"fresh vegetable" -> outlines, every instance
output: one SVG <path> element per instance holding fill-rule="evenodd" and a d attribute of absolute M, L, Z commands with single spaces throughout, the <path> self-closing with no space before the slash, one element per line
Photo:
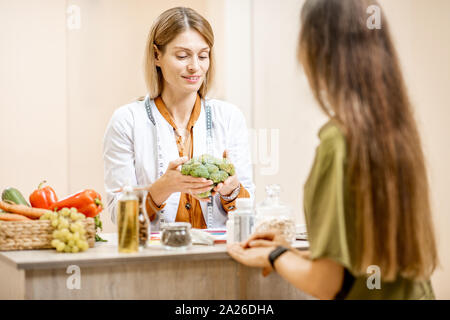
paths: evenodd
<path fill-rule="evenodd" d="M 58 210 L 64 208 L 76 208 L 79 212 L 83 213 L 87 217 L 95 217 L 103 210 L 103 206 L 101 202 L 101 198 L 100 194 L 93 190 L 87 189 L 74 194 L 67 197 L 51 205 L 51 210 Z"/>
<path fill-rule="evenodd" d="M 235 168 L 233 164 L 226 158 L 223 158 L 222 162 L 218 164 L 220 165 L 219 166 L 220 170 L 224 171 L 230 175 L 228 176 L 233 176 L 235 173 Z"/>
<path fill-rule="evenodd" d="M 99 215 L 96 215 L 94 219 L 95 223 L 95 227 L 96 231 L 95 240 L 97 242 L 106 242 L 108 241 L 100 237 L 97 233 L 97 229 L 103 230 L 102 229 L 102 222 L 99 217 Z"/>
<path fill-rule="evenodd" d="M 52 205 L 58 201 L 55 191 L 49 186 L 42 187 L 47 182 L 44 180 L 39 184 L 37 189 L 31 194 L 29 198 L 31 206 L 37 208 L 50 209 L 51 205 Z"/>
<path fill-rule="evenodd" d="M 51 211 L 44 209 L 36 208 L 32 208 L 25 205 L 12 203 L 14 202 L 7 200 L 5 201 L 0 201 L 0 209 L 10 213 L 14 213 L 22 215 L 32 219 L 36 219 L 41 217 L 42 215 Z"/>
<path fill-rule="evenodd" d="M 16 204 L 19 204 L 24 205 L 30 207 L 30 203 L 29 205 L 28 203 L 20 192 L 20 191 L 14 188 L 10 187 L 10 188 L 5 189 L 2 194 L 2 200 L 5 201 L 9 200 Z"/>
<path fill-rule="evenodd" d="M 229 176 L 226 171 L 219 170 L 219 171 L 211 173 L 210 177 L 208 178 L 211 180 L 215 183 L 219 183 L 225 181 Z"/>
<path fill-rule="evenodd" d="M 0 221 L 23 221 L 32 220 L 22 215 L 11 213 L 0 213 Z"/>
<path fill-rule="evenodd" d="M 207 154 L 201 155 L 203 156 L 193 158 L 188 161 L 182 165 L 181 172 L 184 175 L 189 175 L 195 177 L 200 177 L 212 180 L 214 184 L 211 188 L 211 190 L 200 194 L 196 195 L 200 198 L 206 198 L 211 196 L 211 191 L 215 186 L 224 181 L 230 176 L 235 175 L 235 168 L 233 164 L 226 158 L 220 159 Z"/>
<path fill-rule="evenodd" d="M 49 212 L 43 215 L 40 219 L 43 220 L 50 220 L 52 225 L 55 229 L 52 234 L 53 238 L 51 244 L 58 252 L 75 253 L 87 250 L 89 247 L 86 237 L 86 231 L 82 221 L 86 219 L 85 215 L 78 212 L 76 208 L 64 208 L 57 212 Z"/>

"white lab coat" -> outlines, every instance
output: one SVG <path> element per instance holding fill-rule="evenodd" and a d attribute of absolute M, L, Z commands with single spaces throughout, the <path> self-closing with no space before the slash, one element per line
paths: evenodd
<path fill-rule="evenodd" d="M 115 194 L 108 191 L 127 185 L 148 185 L 158 179 L 157 167 L 156 138 L 156 130 L 158 130 L 161 141 L 164 167 L 165 172 L 170 161 L 177 159 L 179 155 L 172 126 L 168 123 L 155 106 L 154 101 L 150 100 L 152 110 L 156 123 L 156 128 L 148 118 L 144 101 L 136 101 L 119 108 L 114 112 L 105 132 L 103 150 L 105 188 L 107 192 L 107 209 L 111 216 L 112 221 L 116 223 L 116 205 L 119 194 Z M 222 101 L 208 98 L 208 103 L 211 107 L 214 156 L 221 157 L 224 150 L 228 150 L 228 157 L 235 166 L 238 179 L 254 199 L 255 186 L 253 182 L 251 157 L 248 139 L 248 132 L 244 115 L 235 105 Z M 206 138 L 206 114 L 202 100 L 202 107 L 200 115 L 193 129 L 193 155 L 197 156 L 207 153 Z M 221 204 L 219 195 L 215 195 L 214 199 L 212 228 L 224 228 L 227 220 L 227 214 Z M 168 198 L 164 209 L 167 222 L 175 221 L 180 198 L 180 192 L 173 194 Z M 207 222 L 207 203 L 200 202 L 205 220 Z M 159 230 L 159 219 L 155 219 L 152 223 L 152 230 Z"/>

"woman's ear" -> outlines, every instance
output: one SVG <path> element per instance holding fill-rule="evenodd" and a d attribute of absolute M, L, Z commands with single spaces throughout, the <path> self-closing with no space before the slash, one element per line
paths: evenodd
<path fill-rule="evenodd" d="M 160 67 L 160 61 L 161 53 L 155 44 L 153 44 L 154 51 L 154 55 L 155 61 L 156 66 Z"/>

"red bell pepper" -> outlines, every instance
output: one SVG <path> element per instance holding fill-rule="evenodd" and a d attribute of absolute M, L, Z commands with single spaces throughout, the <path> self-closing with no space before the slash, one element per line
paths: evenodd
<path fill-rule="evenodd" d="M 87 217 L 94 217 L 98 215 L 103 209 L 103 205 L 101 201 L 101 195 L 93 190 L 87 189 L 74 194 L 67 197 L 55 203 L 51 206 L 51 210 L 59 210 L 62 208 L 71 208 L 73 207 L 77 209 L 77 211 L 83 213 Z"/>
<path fill-rule="evenodd" d="M 39 185 L 37 189 L 31 194 L 29 198 L 31 206 L 35 208 L 50 209 L 51 206 L 58 201 L 58 199 L 55 192 L 50 186 L 42 187 L 46 182 L 44 179 Z"/>

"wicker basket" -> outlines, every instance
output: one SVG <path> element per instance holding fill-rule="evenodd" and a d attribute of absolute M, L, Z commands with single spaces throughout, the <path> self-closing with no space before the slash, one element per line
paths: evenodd
<path fill-rule="evenodd" d="M 51 226 L 51 221 L 47 220 L 33 220 L 31 221 L 10 221 L 6 222 L 4 221 L 0 222 L 0 251 L 22 250 L 43 249 L 47 249 L 51 248 L 52 234 L 55 228 Z M 95 241 L 95 224 L 94 219 L 90 218 L 83 220 L 86 231 L 86 238 L 90 248 L 94 247 Z"/>

